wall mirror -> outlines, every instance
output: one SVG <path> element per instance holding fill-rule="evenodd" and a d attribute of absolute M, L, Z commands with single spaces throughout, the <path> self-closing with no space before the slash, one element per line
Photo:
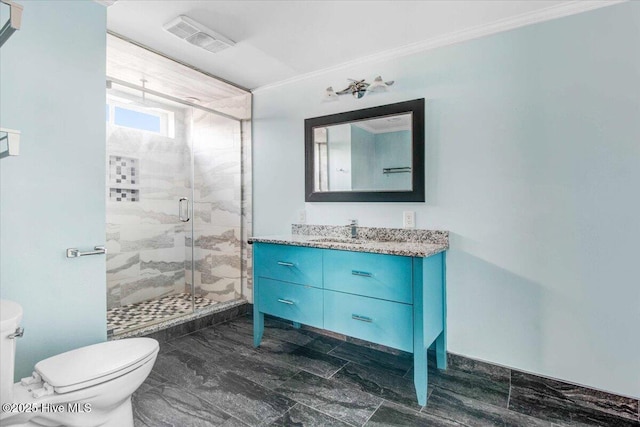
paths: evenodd
<path fill-rule="evenodd" d="M 424 98 L 404 102 L 308 119 L 305 120 L 305 202 L 425 202 L 424 159 L 425 148 L 424 125 Z"/>

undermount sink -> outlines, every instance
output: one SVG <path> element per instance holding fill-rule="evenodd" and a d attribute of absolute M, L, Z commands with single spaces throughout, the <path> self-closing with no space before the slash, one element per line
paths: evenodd
<path fill-rule="evenodd" d="M 324 237 L 322 238 L 312 239 L 311 242 L 322 243 L 334 243 L 355 244 L 362 244 L 366 242 L 365 240 L 356 239 L 352 238 L 332 237 Z"/>

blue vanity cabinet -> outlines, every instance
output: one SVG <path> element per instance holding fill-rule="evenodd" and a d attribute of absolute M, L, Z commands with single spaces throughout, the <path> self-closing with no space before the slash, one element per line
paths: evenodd
<path fill-rule="evenodd" d="M 262 277 L 260 281 L 261 292 L 257 296 L 258 304 L 261 308 L 261 312 L 290 320 L 294 322 L 300 323 L 319 328 L 323 328 L 323 294 L 321 289 L 274 280 L 269 279 Z"/>
<path fill-rule="evenodd" d="M 414 381 L 418 403 L 425 406 L 427 395 L 427 349 L 434 345 L 436 352 L 438 369 L 446 369 L 446 325 L 445 252 L 439 253 L 425 258 L 294 246 L 255 242 L 253 251 L 254 255 L 254 345 L 259 347 L 264 328 L 264 313 L 292 321 L 295 325 L 304 324 L 414 353 Z"/>
<path fill-rule="evenodd" d="M 403 256 L 332 250 L 325 250 L 323 260 L 324 288 L 342 292 L 411 304 L 413 299 L 412 290 L 412 258 Z"/>
<path fill-rule="evenodd" d="M 254 344 L 258 345 L 262 336 L 264 314 L 268 314 L 323 329 L 322 270 L 322 249 L 270 244 L 254 243 L 254 314 L 259 306 L 259 313 L 254 316 Z"/>
<path fill-rule="evenodd" d="M 322 288 L 323 277 L 322 264 L 322 249 L 282 245 L 257 243 L 253 246 L 261 248 L 256 252 L 254 252 L 254 270 L 262 277 L 266 277 L 281 281 L 320 288 Z"/>
<path fill-rule="evenodd" d="M 324 290 L 324 329 L 409 352 L 413 352 L 413 338 L 412 329 L 413 314 L 411 305 L 346 293 Z"/>

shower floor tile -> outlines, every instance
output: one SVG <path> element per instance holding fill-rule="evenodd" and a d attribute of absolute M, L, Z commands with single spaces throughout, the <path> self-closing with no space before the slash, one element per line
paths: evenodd
<path fill-rule="evenodd" d="M 117 334 L 121 333 L 173 317 L 179 314 L 191 313 L 191 294 L 185 293 L 181 293 L 167 296 L 157 300 L 146 301 L 107 310 L 107 328 L 108 334 Z M 218 302 L 197 296 L 195 298 L 195 309 L 201 309 L 217 304 Z"/>

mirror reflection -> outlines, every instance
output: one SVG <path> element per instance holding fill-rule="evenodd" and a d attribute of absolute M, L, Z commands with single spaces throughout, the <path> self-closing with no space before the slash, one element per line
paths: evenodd
<path fill-rule="evenodd" d="M 412 191 L 412 113 L 405 113 L 334 125 L 313 128 L 314 156 L 314 191 L 319 192 L 346 191 Z"/>

